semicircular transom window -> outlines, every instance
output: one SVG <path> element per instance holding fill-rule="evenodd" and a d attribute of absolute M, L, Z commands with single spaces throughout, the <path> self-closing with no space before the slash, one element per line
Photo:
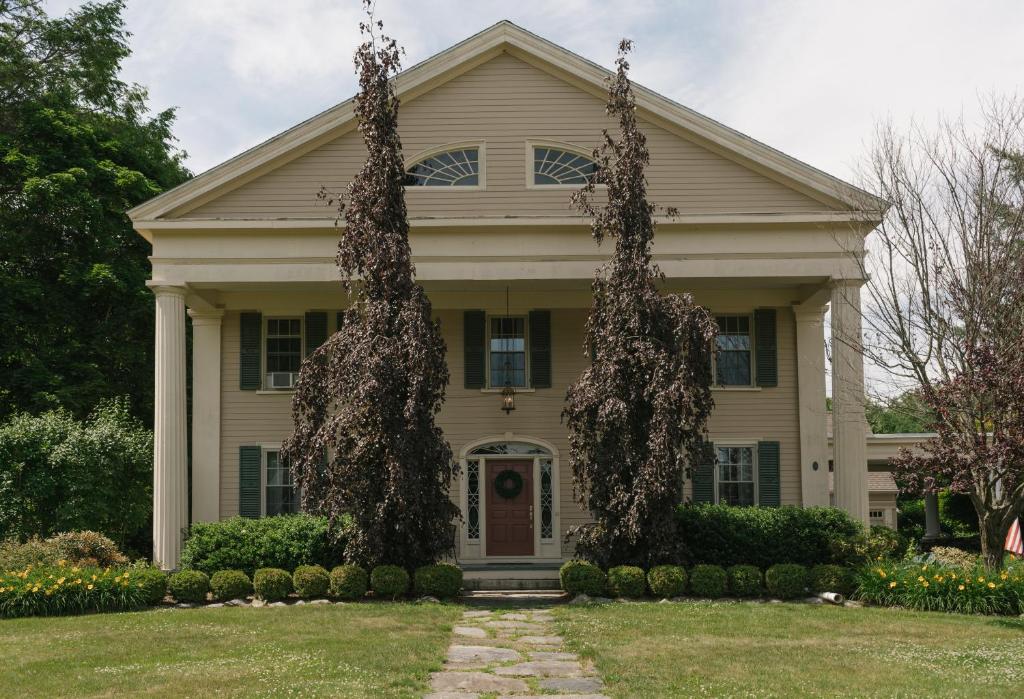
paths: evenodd
<path fill-rule="evenodd" d="M 597 164 L 593 159 L 577 153 L 557 148 L 537 146 L 534 150 L 534 185 L 585 185 L 597 176 Z"/>
<path fill-rule="evenodd" d="M 466 148 L 446 151 L 429 156 L 411 166 L 407 172 L 405 180 L 406 186 L 442 187 L 447 186 L 477 186 L 479 182 L 479 148 Z"/>
<path fill-rule="evenodd" d="M 550 456 L 550 451 L 539 445 L 523 442 L 500 442 L 496 443 L 490 443 L 473 448 L 470 452 L 471 455 L 545 455 Z"/>

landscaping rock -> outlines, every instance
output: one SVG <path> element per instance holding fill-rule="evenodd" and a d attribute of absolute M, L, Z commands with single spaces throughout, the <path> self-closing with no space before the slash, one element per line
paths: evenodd
<path fill-rule="evenodd" d="M 294 603 L 295 606 L 303 606 L 307 603 L 306 602 L 305 600 L 300 599 L 295 602 Z"/>
<path fill-rule="evenodd" d="M 678 596 L 670 599 L 671 602 L 678 603 L 687 602 L 688 598 L 682 596 Z"/>
<path fill-rule="evenodd" d="M 174 605 L 176 609 L 192 609 L 197 607 L 201 605 L 199 605 L 194 603 L 180 602 Z"/>
<path fill-rule="evenodd" d="M 328 605 L 332 604 L 330 600 L 326 599 L 317 599 L 313 600 L 309 600 L 308 604 L 313 605 Z"/>
<path fill-rule="evenodd" d="M 491 611 L 481 610 L 473 610 L 471 611 L 465 611 L 463 614 L 463 618 L 469 619 L 478 618 L 491 617 Z"/>
<path fill-rule="evenodd" d="M 517 639 L 519 642 L 531 645 L 561 645 L 562 641 L 560 636 L 523 636 Z"/>
<path fill-rule="evenodd" d="M 581 677 L 579 678 L 556 678 L 544 679 L 539 682 L 540 689 L 565 693 L 587 693 L 600 692 L 603 688 L 603 683 L 598 677 Z"/>
<path fill-rule="evenodd" d="M 273 607 L 283 607 L 288 606 L 285 602 L 281 601 L 277 601 L 270 603 L 266 606 Z"/>
<path fill-rule="evenodd" d="M 524 613 L 507 613 L 501 615 L 501 619 L 515 621 L 530 621 L 530 616 Z"/>
<path fill-rule="evenodd" d="M 816 605 L 820 605 L 824 603 L 823 599 L 816 597 L 809 597 L 802 600 L 807 604 Z"/>
<path fill-rule="evenodd" d="M 348 604 L 347 602 L 343 601 L 336 601 L 332 603 L 335 605 L 344 605 Z"/>
<path fill-rule="evenodd" d="M 439 599 L 433 596 L 426 595 L 419 598 L 417 600 L 418 603 L 440 603 Z"/>
<path fill-rule="evenodd" d="M 483 629 L 477 627 L 457 626 L 453 628 L 453 632 L 455 635 L 473 638 L 487 638 L 487 632 Z"/>
<path fill-rule="evenodd" d="M 863 602 L 851 600 L 846 600 L 843 605 L 844 607 L 853 608 L 863 608 L 864 606 Z M 1022 614 L 1020 618 L 1024 618 L 1024 614 Z"/>
<path fill-rule="evenodd" d="M 574 653 L 568 652 L 544 651 L 534 651 L 529 653 L 532 660 L 576 660 L 578 656 Z"/>
<path fill-rule="evenodd" d="M 237 607 L 248 606 L 249 604 L 248 600 L 240 598 L 236 598 L 226 602 L 225 605 L 228 606 Z"/>
<path fill-rule="evenodd" d="M 525 681 L 518 679 L 497 676 L 483 672 L 446 671 L 431 673 L 431 688 L 437 692 L 450 692 L 457 691 L 480 692 L 520 693 L 528 691 L 529 687 Z"/>
<path fill-rule="evenodd" d="M 485 665 L 497 662 L 515 662 L 521 659 L 519 653 L 513 649 L 489 646 L 451 645 L 448 650 L 446 662 L 456 664 L 476 664 Z"/>
<path fill-rule="evenodd" d="M 584 593 L 580 593 L 569 602 L 570 605 L 586 605 L 591 603 L 591 599 L 590 596 Z"/>
<path fill-rule="evenodd" d="M 578 677 L 582 675 L 583 671 L 578 661 L 538 660 L 540 661 L 531 661 L 510 666 L 497 668 L 493 671 L 496 675 L 507 676 L 554 677 Z"/>
<path fill-rule="evenodd" d="M 258 598 L 252 599 L 251 607 L 256 608 L 261 608 L 266 606 L 266 602 L 263 600 Z"/>
<path fill-rule="evenodd" d="M 219 603 L 214 603 L 207 605 L 206 604 L 206 608 L 221 608 L 225 607 L 225 603 L 221 603 L 217 602 Z"/>

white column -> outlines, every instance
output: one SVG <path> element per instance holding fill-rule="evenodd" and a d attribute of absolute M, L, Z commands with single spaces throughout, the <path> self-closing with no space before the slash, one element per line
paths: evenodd
<path fill-rule="evenodd" d="M 824 307 L 814 304 L 809 307 L 794 307 L 796 331 L 800 445 L 800 469 L 803 506 L 829 506 L 827 437 L 826 428 L 826 387 L 824 321 Z"/>
<path fill-rule="evenodd" d="M 192 320 L 193 368 L 192 381 L 192 522 L 218 521 L 220 517 L 219 503 L 220 491 L 221 355 L 221 329 L 223 310 L 201 311 L 194 308 L 187 311 Z"/>
<path fill-rule="evenodd" d="M 831 300 L 834 485 L 836 506 L 844 510 L 856 519 L 868 524 L 867 462 L 866 457 L 866 421 L 864 409 L 864 378 L 861 331 L 860 281 L 836 281 L 833 286 Z"/>
<path fill-rule="evenodd" d="M 152 286 L 156 301 L 154 424 L 154 498 L 153 526 L 154 561 L 165 570 L 178 567 L 182 541 L 182 530 L 187 524 L 187 475 L 185 333 L 185 288 L 169 286 Z"/>

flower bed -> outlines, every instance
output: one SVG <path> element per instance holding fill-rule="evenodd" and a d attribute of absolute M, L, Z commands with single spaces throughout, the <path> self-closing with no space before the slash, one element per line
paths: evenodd
<path fill-rule="evenodd" d="M 106 568 L 73 566 L 64 562 L 55 566 L 27 567 L 23 570 L 0 573 L 0 618 L 77 614 L 91 612 L 132 610 L 142 608 L 149 603 L 152 593 L 142 579 L 142 574 L 131 568 Z"/>
<path fill-rule="evenodd" d="M 881 563 L 865 568 L 859 572 L 857 598 L 875 604 L 925 610 L 972 614 L 1015 615 L 1024 612 L 1024 565 L 1014 560 L 1006 569 L 991 574 L 979 567 L 967 569 L 941 563 L 895 562 Z"/>

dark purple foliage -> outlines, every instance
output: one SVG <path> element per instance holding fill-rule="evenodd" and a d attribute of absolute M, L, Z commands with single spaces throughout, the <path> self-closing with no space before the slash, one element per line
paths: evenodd
<path fill-rule="evenodd" d="M 451 451 L 434 419 L 442 405 L 449 376 L 445 358 L 445 345 L 423 289 L 415 282 L 403 185 L 404 167 L 397 122 L 399 103 L 391 78 L 399 70 L 401 50 L 393 39 L 374 33 L 383 27 L 370 16 L 360 27 L 366 39 L 354 56 L 360 84 L 355 111 L 369 156 L 338 208 L 345 220 L 336 261 L 352 304 L 343 315 L 343 327 L 304 362 L 293 402 L 295 431 L 283 446 L 307 511 L 327 515 L 335 527 L 347 519 L 345 559 L 369 567 L 384 563 L 410 568 L 432 563 L 452 550 L 457 509 L 448 496 L 449 485 L 455 473 Z"/>
<path fill-rule="evenodd" d="M 616 75 L 609 82 L 608 115 L 618 119 L 620 132 L 617 141 L 605 130 L 603 145 L 594 152 L 602 182 L 607 188 L 607 202 L 601 210 L 593 206 L 594 182 L 573 196 L 574 204 L 593 219 L 592 234 L 599 244 L 608 236 L 616 241 L 613 258 L 599 269 L 592 286 L 594 301 L 587 327 L 586 345 L 593 362 L 569 390 L 564 415 L 569 427 L 570 457 L 579 503 L 593 514 L 594 523 L 574 528 L 569 535 L 577 537 L 577 553 L 604 566 L 628 564 L 646 567 L 675 559 L 677 543 L 675 509 L 681 500 L 685 471 L 700 462 L 706 422 L 713 405 L 710 389 L 710 347 L 717 331 L 713 317 L 687 294 L 660 294 L 656 285 L 664 278 L 652 261 L 651 249 L 654 232 L 653 205 L 647 201 L 644 171 L 650 159 L 645 137 L 637 123 L 626 57 L 632 42 L 621 42 Z"/>

